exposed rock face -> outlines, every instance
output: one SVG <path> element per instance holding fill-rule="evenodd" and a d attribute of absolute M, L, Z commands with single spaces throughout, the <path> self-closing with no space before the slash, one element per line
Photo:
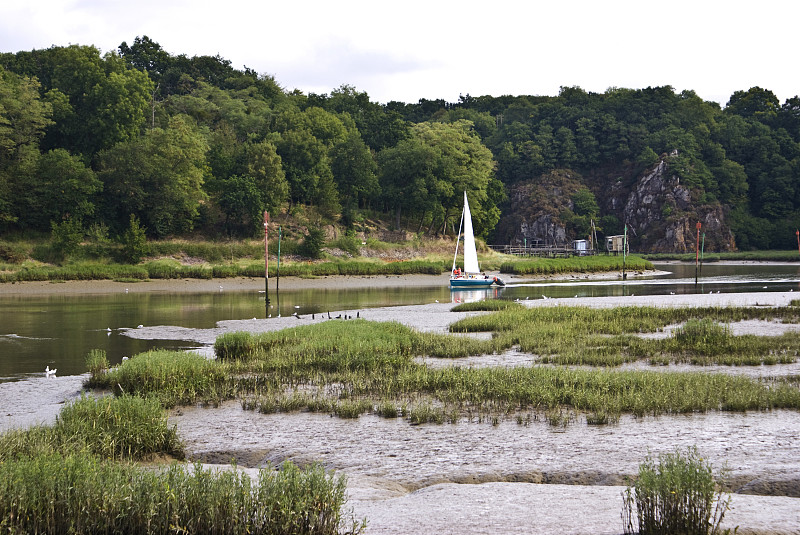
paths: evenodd
<path fill-rule="evenodd" d="M 639 177 L 628 196 L 620 219 L 626 222 L 632 231 L 631 243 L 633 249 L 650 252 L 689 252 L 695 250 L 697 243 L 697 222 L 701 223 L 700 233 L 705 235 L 704 247 L 709 250 L 726 251 L 735 249 L 735 243 L 731 232 L 725 221 L 724 211 L 719 204 L 707 205 L 697 205 L 693 198 L 690 189 L 680 184 L 680 180 L 677 176 L 670 174 L 668 160 L 663 158 L 659 163 Z"/>
<path fill-rule="evenodd" d="M 582 185 L 579 175 L 569 170 L 555 170 L 537 179 L 523 182 L 516 185 L 509 192 L 512 210 L 499 221 L 496 233 L 500 242 L 514 245 L 553 244 L 563 245 L 573 238 L 567 236 L 567 231 L 559 216 L 565 210 L 573 210 L 572 196 Z"/>
<path fill-rule="evenodd" d="M 670 173 L 669 158 L 665 155 L 657 164 L 633 180 L 619 181 L 609 186 L 607 190 L 594 193 L 605 201 L 603 213 L 611 213 L 628 225 L 631 250 L 642 252 L 662 252 L 677 253 L 694 251 L 697 243 L 697 222 L 702 223 L 700 233 L 705 235 L 704 248 L 708 251 L 730 251 L 736 248 L 734 238 L 725 220 L 725 211 L 719 203 L 701 205 L 691 189 L 681 184 L 678 176 Z M 519 245 L 525 243 L 564 244 L 577 237 L 568 234 L 565 223 L 558 217 L 566 210 L 573 210 L 572 195 L 583 185 L 580 176 L 568 170 L 557 170 L 537 179 L 518 184 L 510 190 L 511 210 L 498 225 L 497 234 L 500 242 Z"/>

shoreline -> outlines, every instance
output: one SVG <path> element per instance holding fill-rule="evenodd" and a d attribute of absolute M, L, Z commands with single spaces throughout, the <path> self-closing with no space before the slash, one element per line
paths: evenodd
<path fill-rule="evenodd" d="M 191 279 L 154 279 L 137 282 L 121 282 L 109 280 L 69 281 L 29 281 L 4 283 L 0 284 L 0 297 L 4 295 L 40 295 L 55 294 L 59 295 L 168 292 L 181 293 L 201 293 L 223 291 L 265 291 L 264 278 L 238 277 L 234 278 Z M 417 274 L 399 275 L 329 275 L 311 278 L 295 277 L 281 277 L 279 283 L 273 276 L 268 283 L 270 292 L 276 291 L 277 284 L 283 290 L 322 289 L 352 289 L 364 287 L 383 288 L 402 286 L 418 287 L 435 286 L 448 286 L 449 273 L 438 275 Z M 488 276 L 496 276 L 508 284 L 521 284 L 544 281 L 581 279 L 588 280 L 621 280 L 619 272 L 585 273 L 574 272 L 535 276 L 520 276 L 487 271 Z M 656 270 L 629 272 L 629 279 L 661 275 L 668 272 Z"/>

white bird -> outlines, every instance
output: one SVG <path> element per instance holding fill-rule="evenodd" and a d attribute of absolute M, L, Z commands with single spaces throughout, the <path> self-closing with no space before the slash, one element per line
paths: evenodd
<path fill-rule="evenodd" d="M 49 367 L 49 365 L 47 365 L 45 370 L 45 374 L 47 378 L 48 377 L 55 375 L 57 371 L 57 369 L 50 370 Z"/>
<path fill-rule="evenodd" d="M 768 286 L 763 286 L 764 289 L 768 288 L 766 287 Z"/>
<path fill-rule="evenodd" d="M 112 329 L 109 327 L 107 327 L 106 331 L 107 330 L 109 333 Z"/>
<path fill-rule="evenodd" d="M 143 324 L 139 324 L 137 328 L 143 328 Z"/>
<path fill-rule="evenodd" d="M 126 356 L 123 356 L 122 359 L 122 361 L 126 361 L 130 358 Z"/>
<path fill-rule="evenodd" d="M 129 291 L 129 290 L 127 287 L 125 290 L 125 293 L 128 293 Z"/>
<path fill-rule="evenodd" d="M 436 303 L 439 303 L 439 300 L 435 300 Z"/>
<path fill-rule="evenodd" d="M 294 307 L 295 309 L 299 309 L 300 307 L 300 305 L 295 305 Z"/>
<path fill-rule="evenodd" d="M 542 294 L 542 298 L 544 299 L 548 299 L 548 297 L 546 295 Z"/>

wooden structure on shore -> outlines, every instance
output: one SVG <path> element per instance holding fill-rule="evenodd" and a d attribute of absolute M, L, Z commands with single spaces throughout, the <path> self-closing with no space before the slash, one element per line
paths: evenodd
<path fill-rule="evenodd" d="M 537 245 L 532 246 L 502 245 L 487 245 L 493 250 L 502 253 L 522 257 L 536 257 L 559 258 L 565 258 L 573 256 L 584 256 L 597 254 L 593 249 L 577 248 L 572 244 L 568 245 Z"/>

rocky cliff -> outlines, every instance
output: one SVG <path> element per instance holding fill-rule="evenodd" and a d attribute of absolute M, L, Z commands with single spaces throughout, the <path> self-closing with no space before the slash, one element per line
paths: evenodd
<path fill-rule="evenodd" d="M 670 172 L 669 160 L 673 153 L 638 175 L 627 180 L 597 181 L 592 186 L 593 192 L 600 201 L 601 215 L 611 214 L 628 225 L 631 250 L 643 252 L 662 252 L 677 253 L 694 251 L 697 241 L 697 222 L 701 223 L 701 235 L 705 234 L 705 251 L 729 251 L 735 249 L 735 241 L 725 218 L 725 210 L 719 203 L 709 204 L 699 203 L 699 194 L 682 184 L 679 177 Z M 565 216 L 573 210 L 571 197 L 583 184 L 581 177 L 572 171 L 560 170 L 517 185 L 510 189 L 511 210 L 498 226 L 498 240 L 513 244 L 550 243 L 566 244 L 573 239 L 586 238 L 576 235 Z"/>

